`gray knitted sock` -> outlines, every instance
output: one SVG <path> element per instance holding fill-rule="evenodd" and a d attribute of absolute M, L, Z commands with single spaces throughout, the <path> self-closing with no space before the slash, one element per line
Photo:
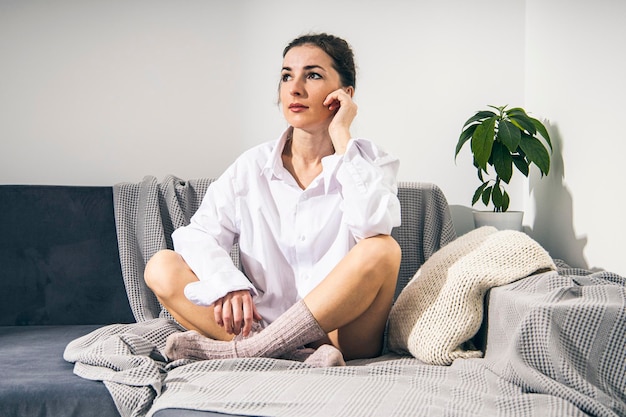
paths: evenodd
<path fill-rule="evenodd" d="M 183 358 L 200 360 L 213 359 L 224 359 L 240 357 L 271 357 L 276 358 L 299 347 L 320 339 L 326 335 L 302 299 L 293 306 L 266 328 L 255 335 L 239 340 L 235 340 L 228 342 L 218 341 L 205 337 L 194 331 L 171 334 L 166 341 L 165 353 L 169 360 L 174 360 Z"/>

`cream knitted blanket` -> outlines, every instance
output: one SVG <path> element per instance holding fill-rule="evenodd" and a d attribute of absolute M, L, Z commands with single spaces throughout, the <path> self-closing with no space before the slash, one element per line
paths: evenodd
<path fill-rule="evenodd" d="M 408 353 L 427 363 L 437 365 L 448 365 L 458 358 L 482 357 L 482 352 L 474 348 L 469 342 L 482 325 L 484 297 L 490 288 L 507 284 L 540 271 L 557 270 L 553 260 L 545 250 L 525 233 L 509 230 L 500 231 L 488 226 L 471 231 L 443 247 L 424 263 L 399 296 L 391 311 L 389 321 L 389 348 L 398 353 Z"/>

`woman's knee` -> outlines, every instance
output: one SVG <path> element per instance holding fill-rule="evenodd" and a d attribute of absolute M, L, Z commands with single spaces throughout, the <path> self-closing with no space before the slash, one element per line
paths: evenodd
<path fill-rule="evenodd" d="M 144 272 L 144 279 L 149 288 L 159 296 L 166 296 L 174 290 L 174 278 L 176 274 L 176 270 L 179 269 L 178 263 L 183 260 L 176 252 L 166 249 L 158 252 L 153 255 L 147 263 Z"/>
<path fill-rule="evenodd" d="M 400 246 L 396 240 L 392 236 L 386 235 L 378 235 L 376 236 L 361 240 L 357 246 L 362 252 L 362 259 L 370 264 L 372 268 L 384 268 L 391 271 L 395 271 L 396 275 L 399 268 L 402 254 Z"/>

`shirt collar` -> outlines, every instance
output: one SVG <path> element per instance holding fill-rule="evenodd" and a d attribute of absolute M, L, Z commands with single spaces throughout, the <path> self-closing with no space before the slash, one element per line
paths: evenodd
<path fill-rule="evenodd" d="M 340 164 L 342 160 L 342 155 L 333 154 L 325 157 L 322 159 L 323 169 L 323 179 L 324 183 L 325 193 L 328 194 L 338 186 L 338 182 L 336 178 L 335 172 Z"/>
<path fill-rule="evenodd" d="M 265 175 L 268 179 L 277 178 L 281 180 L 285 180 L 287 172 L 282 161 L 282 154 L 287 141 L 292 137 L 293 127 L 289 126 L 282 134 L 276 142 L 268 159 L 261 172 L 261 175 Z M 338 182 L 335 176 L 335 172 L 343 159 L 342 155 L 333 154 L 322 158 L 323 170 L 322 176 L 324 184 L 324 190 L 326 195 L 338 186 Z"/>
<path fill-rule="evenodd" d="M 270 180 L 272 175 L 278 178 L 283 179 L 284 170 L 285 171 L 282 160 L 282 154 L 287 141 L 291 136 L 293 131 L 293 127 L 289 126 L 283 133 L 276 142 L 266 163 L 261 172 L 262 175 L 266 175 Z"/>

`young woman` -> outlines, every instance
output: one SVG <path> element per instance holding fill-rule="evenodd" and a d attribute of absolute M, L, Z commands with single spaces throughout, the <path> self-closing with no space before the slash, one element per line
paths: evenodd
<path fill-rule="evenodd" d="M 163 305 L 189 331 L 171 335 L 165 352 L 169 359 L 189 358 L 208 359 L 239 357 L 305 357 L 317 348 L 335 359 L 322 359 L 322 365 L 343 363 L 334 353 L 349 359 L 374 357 L 381 353 L 384 330 L 394 294 L 401 255 L 399 246 L 390 235 L 392 228 L 400 224 L 400 205 L 396 196 L 398 159 L 386 153 L 369 140 L 352 138 L 350 128 L 358 109 L 352 99 L 355 89 L 355 68 L 352 50 L 344 40 L 328 34 L 314 34 L 296 38 L 284 49 L 279 91 L 282 110 L 289 127 L 278 140 L 259 145 L 241 155 L 209 188 L 201 206 L 188 225 L 175 231 L 173 237 L 175 251 L 166 250 L 156 253 L 146 267 L 145 280 Z M 243 272 L 235 267 L 228 254 L 234 242 L 239 242 Z"/>

